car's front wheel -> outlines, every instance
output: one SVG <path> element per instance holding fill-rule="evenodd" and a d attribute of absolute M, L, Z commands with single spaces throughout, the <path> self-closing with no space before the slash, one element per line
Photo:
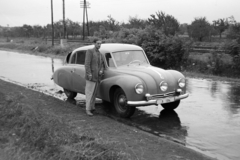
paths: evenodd
<path fill-rule="evenodd" d="M 177 100 L 179 101 L 175 101 L 170 103 L 161 104 L 164 109 L 168 110 L 172 110 L 176 109 L 179 105 L 180 104 L 180 100 Z"/>
<path fill-rule="evenodd" d="M 77 93 L 66 89 L 64 89 L 64 92 L 66 96 L 70 99 L 74 99 L 77 95 Z"/>
<path fill-rule="evenodd" d="M 127 118 L 131 117 L 133 115 L 135 111 L 135 107 L 131 107 L 127 105 L 127 98 L 123 90 L 119 88 L 114 92 L 114 106 L 116 110 L 120 117 Z"/>

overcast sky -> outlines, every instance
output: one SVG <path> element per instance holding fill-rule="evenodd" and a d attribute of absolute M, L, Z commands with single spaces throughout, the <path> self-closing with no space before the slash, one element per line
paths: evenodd
<path fill-rule="evenodd" d="M 149 18 L 151 14 L 156 14 L 157 11 L 162 11 L 166 13 L 175 17 L 181 24 L 186 23 L 190 24 L 196 18 L 201 17 L 205 17 L 211 24 L 213 20 L 221 18 L 225 18 L 233 16 L 237 22 L 240 22 L 240 0 L 86 0 L 90 3 L 90 7 L 88 10 L 88 20 L 97 21 L 107 20 L 107 16 L 109 15 L 113 18 L 119 22 L 128 22 L 129 17 L 137 17 L 143 19 Z M 23 24 L 34 25 L 39 25 L 43 26 L 51 23 L 51 0 L 0 0 L 0 26 L 5 26 L 9 25 L 10 27 L 17 26 L 22 26 Z M 84 0 L 65 0 L 65 18 L 68 18 L 76 22 L 83 22 L 83 10 L 80 6 L 80 1 Z M 54 22 L 64 18 L 63 17 L 62 0 L 53 0 Z"/>

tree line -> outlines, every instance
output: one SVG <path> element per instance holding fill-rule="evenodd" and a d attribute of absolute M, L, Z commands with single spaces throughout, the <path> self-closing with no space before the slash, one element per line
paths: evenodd
<path fill-rule="evenodd" d="M 123 29 L 129 30 L 130 29 L 143 29 L 149 26 L 153 26 L 157 29 L 162 31 L 166 36 L 187 35 L 191 38 L 198 41 L 203 41 L 207 39 L 211 39 L 212 36 L 218 36 L 222 39 L 223 32 L 229 38 L 233 39 L 238 37 L 240 32 L 240 23 L 236 22 L 233 16 L 226 18 L 222 18 L 215 20 L 211 23 L 205 17 L 195 18 L 191 24 L 180 24 L 178 20 L 174 17 L 163 12 L 158 11 L 154 14 L 150 15 L 149 19 L 141 19 L 137 17 L 130 17 L 127 23 L 121 23 L 119 22 L 109 15 L 106 20 L 96 22 L 92 21 L 88 22 L 89 30 L 89 36 L 95 36 L 100 37 L 104 39 L 109 38 L 115 33 Z M 0 36 L 5 37 L 29 37 L 46 38 L 51 37 L 51 24 L 47 24 L 46 26 L 35 25 L 31 26 L 31 25 L 24 24 L 23 26 L 17 27 L 0 27 Z M 83 25 L 78 22 L 74 22 L 68 18 L 65 22 L 67 30 L 66 33 L 67 38 L 76 38 L 80 37 L 83 33 Z M 60 20 L 54 23 L 54 38 L 63 38 L 63 22 L 64 21 Z M 88 31 L 86 29 L 85 31 L 84 35 L 88 35 Z"/>

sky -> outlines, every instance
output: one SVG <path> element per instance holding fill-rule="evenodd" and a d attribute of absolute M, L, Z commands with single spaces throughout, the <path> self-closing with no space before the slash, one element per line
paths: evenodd
<path fill-rule="evenodd" d="M 213 20 L 216 20 L 222 18 L 226 18 L 233 16 L 237 22 L 240 22 L 240 0 L 87 0 L 90 4 L 90 8 L 87 9 L 89 21 L 100 21 L 107 20 L 109 15 L 117 21 L 127 23 L 130 17 L 136 17 L 142 19 L 150 18 L 152 14 L 156 15 L 156 12 L 161 11 L 176 18 L 180 24 L 186 23 L 191 24 L 195 18 L 205 17 L 211 24 Z M 17 26 L 21 26 L 25 24 L 32 25 L 39 25 L 44 26 L 51 23 L 51 0 L 0 0 L 0 26 L 8 26 L 12 27 Z M 83 23 L 83 8 L 80 8 L 80 0 L 65 0 L 65 19 L 69 18 L 71 21 Z M 63 19 L 63 0 L 53 0 L 54 23 L 55 22 Z"/>

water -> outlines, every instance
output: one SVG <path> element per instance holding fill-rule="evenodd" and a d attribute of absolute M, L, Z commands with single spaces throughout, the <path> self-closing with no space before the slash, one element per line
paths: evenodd
<path fill-rule="evenodd" d="M 168 112 L 159 106 L 140 107 L 138 112 L 132 117 L 130 121 L 155 134 L 174 138 L 186 146 L 210 156 L 223 160 L 236 160 L 240 159 L 240 154 L 239 150 L 240 146 L 240 84 L 207 80 L 203 80 L 188 78 L 187 81 L 187 86 L 190 96 L 186 99 L 182 100 L 180 105 L 174 112 Z M 0 51 L 0 78 L 2 79 L 16 82 L 28 87 L 45 91 L 49 93 L 56 94 L 61 88 L 54 84 L 51 78 L 53 70 L 62 66 L 63 64 L 62 60 L 38 56 L 10 52 L 4 51 Z"/>

